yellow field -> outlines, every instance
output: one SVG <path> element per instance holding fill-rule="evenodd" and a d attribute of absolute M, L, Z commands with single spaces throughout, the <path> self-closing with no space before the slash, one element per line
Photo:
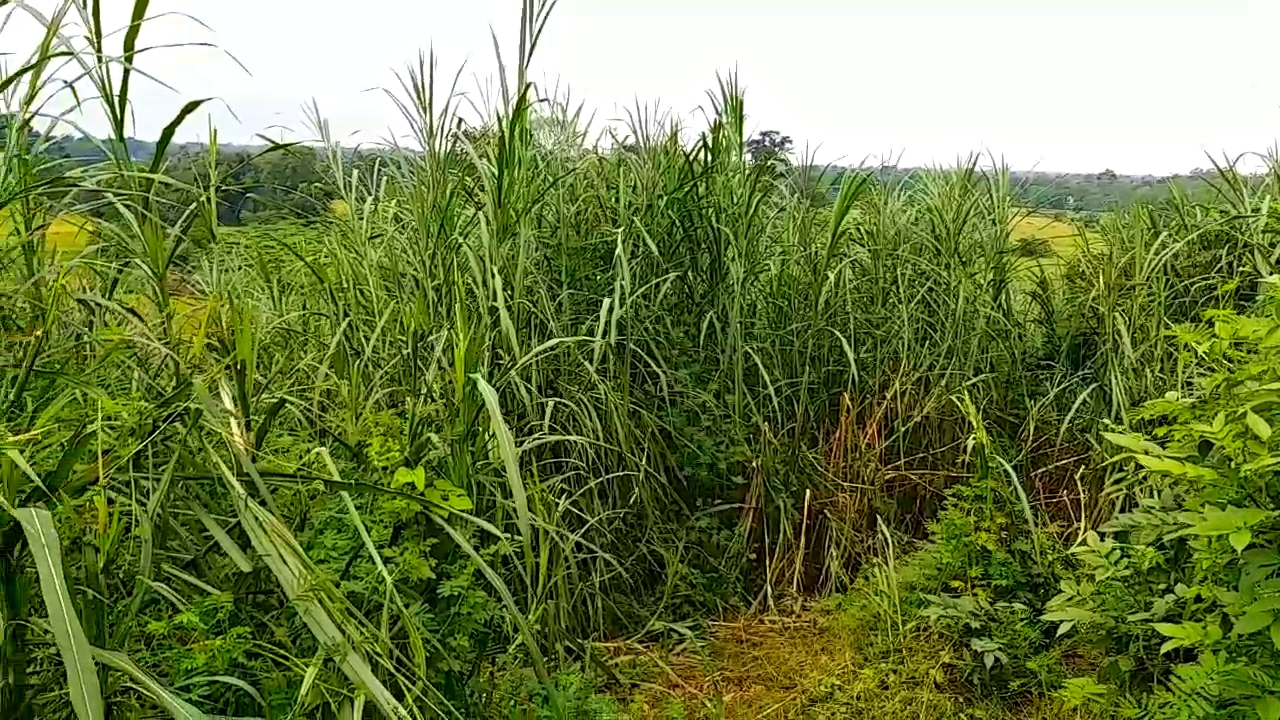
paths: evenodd
<path fill-rule="evenodd" d="M 96 240 L 97 234 L 93 219 L 81 215 L 69 214 L 54 219 L 45 230 L 46 248 L 53 249 L 62 254 L 75 254 L 80 252 Z"/>
<path fill-rule="evenodd" d="M 78 254 L 95 241 L 97 234 L 94 220 L 86 216 L 75 214 L 66 214 L 53 219 L 44 229 L 45 248 L 62 256 Z M 0 241 L 12 240 L 11 235 L 15 230 L 15 225 L 8 209 L 0 210 Z"/>
<path fill-rule="evenodd" d="M 1079 249 L 1082 240 L 1087 242 L 1089 238 L 1074 225 L 1049 215 L 1037 213 L 1020 215 L 1013 225 L 1011 238 L 1016 242 L 1024 242 L 1036 240 L 1047 242 L 1054 253 L 1060 255 L 1069 255 Z"/>
<path fill-rule="evenodd" d="M 211 315 L 216 310 L 213 299 L 197 295 L 171 294 L 169 299 L 174 313 L 173 330 L 180 336 L 197 343 L 202 343 L 208 331 Z M 156 307 L 151 297 L 140 294 L 131 294 L 121 298 L 121 304 L 135 311 L 149 322 L 155 322 L 157 316 Z"/>

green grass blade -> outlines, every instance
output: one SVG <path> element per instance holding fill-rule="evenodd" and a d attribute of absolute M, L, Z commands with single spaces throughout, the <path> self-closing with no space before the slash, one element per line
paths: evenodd
<path fill-rule="evenodd" d="M 118 95 L 115 99 L 118 104 L 116 112 L 116 139 L 122 143 L 125 139 L 125 120 L 128 116 L 129 108 L 128 104 L 131 75 L 134 69 L 133 65 L 136 54 L 137 41 L 144 22 L 149 4 L 149 0 L 135 0 L 132 10 L 130 23 L 124 35 L 121 77 Z"/>
<path fill-rule="evenodd" d="M 421 676 L 427 673 L 425 648 L 416 620 L 406 608 L 396 587 L 394 581 L 370 535 L 349 493 L 344 490 L 339 493 L 348 511 L 350 517 L 370 557 L 386 585 L 387 592 L 401 614 L 404 626 L 408 634 L 412 656 L 417 667 L 415 668 Z M 326 447 L 316 451 L 322 456 L 335 482 L 341 483 L 342 479 L 335 462 Z"/>
<path fill-rule="evenodd" d="M 166 710 L 174 720 L 206 720 L 210 717 L 181 698 L 169 688 L 164 686 L 152 676 L 136 665 L 131 658 L 122 653 L 94 648 L 93 655 L 97 660 L 110 667 L 129 675 L 141 691 Z"/>
<path fill-rule="evenodd" d="M 104 704 L 92 654 L 92 650 L 73 605 L 63 567 L 60 544 L 52 516 L 47 510 L 35 508 L 10 509 L 10 512 L 21 524 L 35 560 L 43 596 L 49 615 L 49 621 L 67 673 L 67 685 L 72 705 L 79 720 L 102 720 L 104 716 Z"/>
<path fill-rule="evenodd" d="M 206 98 L 187 102 L 164 128 L 154 150 L 155 154 L 153 158 L 149 172 L 154 175 L 159 173 L 165 161 L 168 148 L 174 136 L 184 121 L 204 104 L 208 102 L 211 98 Z"/>
<path fill-rule="evenodd" d="M 538 646 L 536 637 L 524 614 L 520 611 L 508 586 L 475 549 L 469 541 L 443 519 L 428 512 L 427 517 L 436 522 L 473 561 L 498 593 L 511 618 L 516 624 L 534 666 L 534 670 L 540 680 L 545 686 L 552 699 L 554 705 L 559 711 L 559 695 L 547 671 L 545 661 Z"/>
<path fill-rule="evenodd" d="M 518 453 L 510 430 L 504 419 L 496 391 L 478 374 L 471 374 L 482 396 L 490 417 L 491 427 L 497 440 L 499 453 L 503 461 L 517 515 L 516 522 L 527 551 L 531 548 L 531 524 L 526 490 L 521 475 L 518 462 Z"/>
<path fill-rule="evenodd" d="M 253 564 L 237 544 L 205 509 L 194 501 L 189 501 L 188 506 L 213 537 L 217 543 L 243 573 L 253 572 Z"/>
<path fill-rule="evenodd" d="M 255 688 L 242 679 L 231 676 L 216 675 L 214 676 L 200 676 L 189 678 L 174 684 L 174 689 L 190 685 L 200 685 L 210 683 L 219 683 L 238 688 L 249 695 L 262 706 L 266 706 L 267 702 Z"/>
<path fill-rule="evenodd" d="M 230 491 L 243 528 L 250 538 L 256 551 L 271 571 L 286 596 L 321 645 L 330 650 L 335 661 L 359 691 L 369 695 L 387 717 L 398 719 L 413 717 L 379 679 L 361 651 L 358 638 L 353 639 L 335 618 L 336 593 L 315 568 L 288 527 L 250 498 L 248 493 L 214 451 L 210 448 L 209 453 Z"/>

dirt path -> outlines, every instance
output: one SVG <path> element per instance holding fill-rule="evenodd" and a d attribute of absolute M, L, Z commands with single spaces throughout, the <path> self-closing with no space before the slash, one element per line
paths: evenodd
<path fill-rule="evenodd" d="M 711 623 L 707 639 L 687 642 L 666 653 L 634 646 L 610 645 L 617 662 L 637 661 L 652 668 L 652 681 L 638 683 L 636 692 L 630 696 L 628 711 L 636 718 L 787 718 L 804 716 L 806 706 L 822 694 L 829 680 L 851 672 L 855 659 L 852 644 L 846 642 L 828 619 L 809 613 L 796 617 L 765 617 L 731 623 Z"/>
<path fill-rule="evenodd" d="M 606 645 L 617 668 L 645 668 L 645 680 L 638 679 L 624 698 L 626 718 L 650 720 L 768 720 L 772 719 L 945 720 L 1058 720 L 1077 717 L 1056 712 L 1048 700 L 1016 709 L 1003 708 L 967 694 L 954 682 L 958 659 L 943 647 L 919 645 L 918 649 L 871 650 L 869 628 L 845 613 L 809 611 L 793 617 L 763 617 L 731 623 L 711 623 L 705 637 L 685 642 L 668 651 L 627 644 Z"/>

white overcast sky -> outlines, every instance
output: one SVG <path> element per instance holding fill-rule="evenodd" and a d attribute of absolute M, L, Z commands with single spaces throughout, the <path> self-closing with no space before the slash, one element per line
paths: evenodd
<path fill-rule="evenodd" d="M 1280 76 L 1274 64 L 1280 0 L 628 0 L 560 0 L 534 61 L 533 78 L 567 87 L 601 125 L 637 102 L 657 102 L 696 125 L 717 73 L 736 69 L 745 88 L 749 130 L 777 129 L 817 149 L 818 160 L 856 163 L 866 157 L 900 156 L 904 165 L 948 162 L 971 150 L 991 151 L 1018 169 L 1170 173 L 1208 165 L 1204 153 L 1264 151 L 1280 137 Z M 374 140 L 401 129 L 395 107 L 375 88 L 395 86 L 394 71 L 432 46 L 449 74 L 465 63 L 462 89 L 471 90 L 495 72 L 491 27 L 508 55 L 514 55 L 520 0 L 153 0 L 150 12 L 178 11 L 196 16 L 213 30 L 174 18 L 146 27 L 142 44 L 199 40 L 215 43 L 243 63 L 249 73 L 219 53 L 191 48 L 161 51 L 140 64 L 179 90 L 146 87 L 137 93 L 138 136 L 154 137 L 185 99 L 215 95 L 236 114 L 216 110 L 212 116 L 223 140 L 244 141 L 262 131 L 279 138 L 282 126 L 302 131 L 303 105 L 315 99 L 339 138 Z M 26 35 L 18 24 L 0 36 L 0 49 L 14 52 Z M 208 116 L 196 116 L 187 124 L 183 140 L 207 137 Z M 103 0 L 118 27 L 123 25 L 131 2 Z"/>

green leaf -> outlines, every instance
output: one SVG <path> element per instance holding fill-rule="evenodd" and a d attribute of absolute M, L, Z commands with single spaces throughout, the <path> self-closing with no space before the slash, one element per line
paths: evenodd
<path fill-rule="evenodd" d="M 1169 623 L 1153 623 L 1152 626 L 1157 632 L 1167 637 L 1184 640 L 1189 640 L 1197 634 L 1194 625 L 1187 623 L 1181 623 L 1177 624 Z"/>
<path fill-rule="evenodd" d="M 206 98 L 190 101 L 183 106 L 176 115 L 163 129 L 159 139 L 154 149 L 155 153 L 151 164 L 150 173 L 154 175 L 159 173 L 166 157 L 168 157 L 167 150 L 175 134 L 185 120 L 205 103 L 209 102 L 213 98 Z"/>
<path fill-rule="evenodd" d="M 1248 635 L 1266 628 L 1272 624 L 1274 619 L 1274 613 L 1267 611 L 1253 611 L 1245 614 L 1236 619 L 1233 631 L 1236 635 Z"/>
<path fill-rule="evenodd" d="M 423 497 L 430 502 L 441 507 L 432 510 L 441 517 L 445 517 L 449 514 L 446 508 L 462 511 L 467 511 L 473 509 L 473 504 L 466 492 L 458 488 L 446 479 L 437 479 L 430 488 L 426 488 L 423 492 Z"/>
<path fill-rule="evenodd" d="M 1267 596 L 1256 600 L 1247 607 L 1245 612 L 1262 611 L 1271 611 L 1280 610 L 1280 596 Z"/>
<path fill-rule="evenodd" d="M 33 480 L 33 482 L 48 494 L 53 495 L 40 479 L 39 477 L 26 461 L 22 454 L 14 449 L 7 449 L 5 453 L 23 473 Z"/>
<path fill-rule="evenodd" d="M 1069 607 L 1062 609 L 1049 612 L 1042 615 L 1040 619 L 1051 622 L 1094 622 L 1098 617 L 1096 613 L 1077 607 Z"/>
<path fill-rule="evenodd" d="M 1267 455 L 1251 461 L 1240 466 L 1241 469 L 1249 472 L 1265 469 L 1280 464 L 1280 456 Z"/>
<path fill-rule="evenodd" d="M 1148 455 L 1160 455 L 1164 452 L 1161 447 L 1133 434 L 1123 433 L 1102 432 L 1101 434 L 1105 439 L 1113 444 L 1136 453 Z"/>
<path fill-rule="evenodd" d="M 433 487 L 427 488 L 422 492 L 423 498 L 433 505 L 438 506 L 445 506 L 446 502 L 444 496 L 440 491 Z M 448 513 L 441 507 L 431 507 L 430 510 L 436 514 L 445 517 Z"/>
<path fill-rule="evenodd" d="M 1261 720 L 1280 720 L 1280 698 L 1273 695 L 1269 695 L 1259 698 L 1254 701 L 1254 708 Z"/>
<path fill-rule="evenodd" d="M 1096 703 L 1105 700 L 1110 691 L 1109 687 L 1099 683 L 1091 677 L 1076 677 L 1064 681 L 1062 689 L 1057 694 L 1071 707 L 1078 707 L 1090 703 Z"/>
<path fill-rule="evenodd" d="M 1222 631 L 1216 623 L 1207 623 L 1184 622 L 1175 624 L 1171 623 L 1154 623 L 1150 626 L 1164 636 L 1171 638 L 1162 645 L 1159 651 L 1162 655 L 1172 649 L 1200 644 L 1213 644 L 1222 638 Z"/>
<path fill-rule="evenodd" d="M 392 482 L 392 488 L 395 489 L 407 484 L 411 484 L 421 492 L 425 487 L 425 470 L 421 467 L 411 469 L 406 467 L 401 467 L 396 470 Z"/>
<path fill-rule="evenodd" d="M 120 82 L 116 97 L 111 99 L 118 103 L 114 117 L 116 139 L 123 142 L 125 137 L 124 126 L 128 112 L 130 77 L 134 68 L 137 40 L 146 17 L 149 0 L 135 0 L 133 7 L 131 21 L 125 33 L 123 45 L 122 67 L 120 77 Z"/>
<path fill-rule="evenodd" d="M 1214 470 L 1196 465 L 1164 457 L 1155 457 L 1147 455 L 1135 454 L 1134 459 L 1148 469 L 1157 472 L 1161 472 L 1177 476 L 1208 480 L 1216 479 L 1218 475 Z"/>
<path fill-rule="evenodd" d="M 433 484 L 434 489 L 439 491 L 442 497 L 442 503 L 456 510 L 463 511 L 467 511 L 473 509 L 473 504 L 470 498 L 465 491 L 457 487 L 447 480 L 443 479 L 437 479 Z"/>
<path fill-rule="evenodd" d="M 1270 637 L 1276 649 L 1280 651 L 1280 621 L 1275 621 L 1270 628 Z"/>
<path fill-rule="evenodd" d="M 1251 431 L 1264 441 L 1268 440 L 1272 433 L 1272 429 L 1266 421 L 1251 410 L 1246 410 L 1246 423 Z"/>
<path fill-rule="evenodd" d="M 43 598 L 48 611 L 50 624 L 67 673 L 67 685 L 73 709 L 80 720 L 102 720 L 104 716 L 104 704 L 94 663 L 92 650 L 72 603 L 63 567 L 59 539 L 52 517 L 47 510 L 34 508 L 22 508 L 9 510 L 22 526 L 36 564 Z"/>
<path fill-rule="evenodd" d="M 1212 506 L 1207 506 L 1202 514 L 1187 513 L 1188 518 L 1198 519 L 1191 529 L 1192 534 L 1204 536 L 1214 536 L 1234 533 L 1239 530 L 1249 528 L 1269 518 L 1273 513 L 1256 507 L 1240 508 L 1230 506 L 1224 509 L 1220 510 Z"/>
<path fill-rule="evenodd" d="M 1228 539 L 1232 547 L 1239 553 L 1243 552 L 1252 540 L 1252 531 L 1246 528 L 1237 531 L 1230 534 Z"/>

